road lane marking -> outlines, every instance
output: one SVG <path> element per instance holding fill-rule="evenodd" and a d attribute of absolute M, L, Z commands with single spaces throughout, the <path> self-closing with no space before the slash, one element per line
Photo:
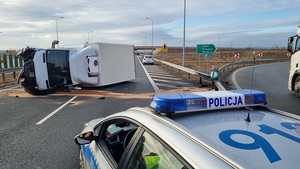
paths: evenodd
<path fill-rule="evenodd" d="M 236 75 L 239 70 L 240 72 L 240 69 L 237 69 L 237 70 L 233 72 L 232 77 L 232 82 L 234 85 L 236 89 L 241 89 L 241 88 L 238 83 L 236 79 Z"/>
<path fill-rule="evenodd" d="M 58 112 L 59 111 L 71 102 L 79 96 L 75 96 L 69 100 L 58 108 L 49 114 L 41 120 L 40 121 L 35 124 L 37 125 L 41 125 L 43 123 Z"/>
<path fill-rule="evenodd" d="M 241 88 L 238 83 L 236 79 L 236 75 L 239 71 L 250 68 L 256 69 L 254 68 L 266 65 L 270 65 L 268 64 L 263 64 L 261 65 L 254 65 L 241 68 L 238 69 L 233 72 L 232 77 L 232 82 L 234 85 L 236 89 L 241 89 Z M 253 74 L 255 72 L 252 72 L 252 76 Z M 253 82 L 253 77 L 252 80 Z"/>

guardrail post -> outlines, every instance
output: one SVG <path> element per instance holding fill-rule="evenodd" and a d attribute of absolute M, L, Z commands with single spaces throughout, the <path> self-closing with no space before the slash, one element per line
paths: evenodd
<path fill-rule="evenodd" d="M 16 72 L 14 70 L 13 74 L 13 78 L 16 79 Z"/>
<path fill-rule="evenodd" d="M 5 73 L 2 73 L 2 81 L 5 81 Z"/>

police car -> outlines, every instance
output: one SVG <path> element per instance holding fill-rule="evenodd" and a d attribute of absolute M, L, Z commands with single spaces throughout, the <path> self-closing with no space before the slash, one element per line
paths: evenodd
<path fill-rule="evenodd" d="M 114 114 L 104 118 L 93 120 L 86 124 L 84 130 L 74 138 L 80 149 L 80 164 L 82 168 L 100 168 L 104 169 L 115 168 L 121 169 L 156 168 L 170 169 L 205 168 L 213 169 L 236 168 L 299 168 L 300 140 L 300 117 L 263 106 L 267 103 L 265 94 L 257 90 L 232 90 L 228 91 L 194 92 L 163 94 L 154 95 L 148 108 L 132 108 L 126 111 Z"/>

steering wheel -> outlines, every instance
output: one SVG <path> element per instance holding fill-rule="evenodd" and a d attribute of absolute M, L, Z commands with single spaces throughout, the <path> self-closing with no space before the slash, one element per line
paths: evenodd
<path fill-rule="evenodd" d="M 127 133 L 124 140 L 123 145 L 124 150 L 125 150 L 127 146 L 134 134 L 137 129 L 133 129 Z"/>

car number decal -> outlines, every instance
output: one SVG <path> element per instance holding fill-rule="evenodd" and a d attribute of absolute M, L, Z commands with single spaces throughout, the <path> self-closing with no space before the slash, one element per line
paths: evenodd
<path fill-rule="evenodd" d="M 219 135 L 220 140 L 224 143 L 230 146 L 240 149 L 248 150 L 252 150 L 261 148 L 271 163 L 273 163 L 281 160 L 281 158 L 274 148 L 272 146 L 266 139 L 259 135 L 259 134 L 243 130 L 239 130 L 235 129 L 236 130 L 228 130 L 222 131 Z M 294 136 L 272 127 L 264 124 L 260 125 L 257 126 L 261 127 L 259 131 L 263 133 L 268 135 L 272 134 L 276 134 L 278 135 L 286 138 L 297 143 L 300 143 L 300 138 Z M 249 144 L 241 143 L 234 140 L 230 137 L 235 134 L 237 134 L 244 135 L 250 137 L 254 140 L 254 142 Z M 290 130 L 294 130 L 298 129 L 295 127 L 300 126 L 300 124 L 296 123 L 283 122 L 282 121 L 281 126 Z"/>

